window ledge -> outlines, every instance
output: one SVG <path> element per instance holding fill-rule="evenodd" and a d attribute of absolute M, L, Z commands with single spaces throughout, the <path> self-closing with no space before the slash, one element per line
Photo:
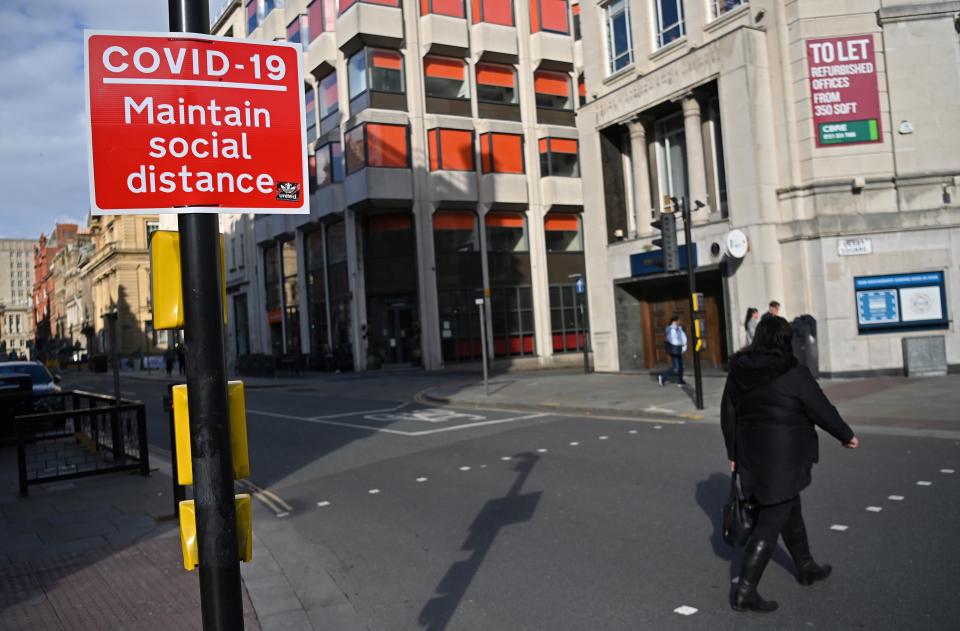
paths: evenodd
<path fill-rule="evenodd" d="M 712 19 L 704 26 L 703 31 L 709 33 L 716 30 L 729 23 L 738 20 L 743 14 L 749 14 L 750 4 L 746 2 L 738 7 L 725 13 L 718 17 Z"/>
<path fill-rule="evenodd" d="M 603 84 L 608 85 L 622 80 L 627 77 L 633 76 L 636 72 L 635 61 L 622 68 L 616 72 L 605 77 L 602 81 Z"/>
<path fill-rule="evenodd" d="M 649 61 L 656 61 L 668 55 L 674 51 L 685 47 L 689 44 L 686 35 L 679 38 L 660 48 L 648 56 Z"/>

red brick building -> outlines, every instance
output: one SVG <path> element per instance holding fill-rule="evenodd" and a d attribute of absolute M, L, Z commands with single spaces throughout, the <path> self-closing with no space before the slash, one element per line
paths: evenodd
<path fill-rule="evenodd" d="M 46 342 L 52 338 L 52 322 L 56 313 L 54 279 L 51 273 L 51 264 L 56 254 L 69 243 L 76 243 L 78 228 L 77 224 L 57 224 L 49 239 L 45 234 L 41 235 L 34 249 L 34 279 L 32 309 L 34 337 L 37 352 L 41 352 Z"/>

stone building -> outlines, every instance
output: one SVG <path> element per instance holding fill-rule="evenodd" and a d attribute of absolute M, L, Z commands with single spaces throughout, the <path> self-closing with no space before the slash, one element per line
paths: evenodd
<path fill-rule="evenodd" d="M 574 12 L 564 0 L 544 0 L 514 5 L 508 0 L 476 0 L 472 2 L 403 2 L 396 0 L 288 0 L 284 3 L 238 0 L 228 3 L 213 25 L 214 34 L 301 43 L 304 49 L 306 125 L 312 174 L 310 216 L 252 215 L 222 216 L 228 269 L 228 354 L 234 358 L 255 354 L 307 357 L 309 366 L 365 369 L 398 365 L 421 365 L 431 369 L 479 359 L 481 352 L 477 298 L 489 297 L 482 306 L 491 330 L 489 351 L 498 358 L 534 366 L 576 361 L 583 343 L 582 320 L 574 292 L 575 276 L 583 274 L 582 201 L 576 113 L 579 106 Z"/>
<path fill-rule="evenodd" d="M 33 279 L 33 253 L 35 241 L 30 239 L 0 239 L 0 304 L 3 312 L 0 316 L 0 357 L 12 353 L 28 357 L 33 338 L 30 309 Z"/>
<path fill-rule="evenodd" d="M 924 336 L 952 367 L 960 366 L 960 341 L 953 318 L 960 309 L 960 142 L 960 47 L 957 2 L 912 2 L 907 0 L 781 1 L 614 0 L 582 4 L 581 24 L 586 103 L 578 112 L 582 177 L 595 185 L 584 188 L 586 252 L 594 359 L 598 371 L 646 370 L 664 362 L 662 332 L 672 312 L 680 312 L 688 328 L 686 278 L 658 270 L 651 222 L 676 209 L 674 198 L 694 206 L 692 255 L 696 259 L 698 288 L 706 297 L 706 365 L 719 367 L 745 341 L 744 314 L 751 305 L 765 312 L 768 301 L 780 301 L 785 317 L 814 316 L 820 371 L 839 376 L 903 371 L 903 341 Z"/>
<path fill-rule="evenodd" d="M 92 328 L 92 348 L 87 349 L 92 355 L 109 352 L 109 334 L 104 316 L 116 312 L 118 319 L 118 351 L 121 357 L 152 353 L 158 346 L 163 346 L 152 326 L 152 315 L 150 303 L 149 236 L 160 227 L 157 215 L 106 215 L 89 217 L 89 230 L 94 245 L 92 255 L 83 262 L 80 282 L 85 292 L 89 292 L 89 318 L 82 321 L 81 326 L 88 325 Z"/>

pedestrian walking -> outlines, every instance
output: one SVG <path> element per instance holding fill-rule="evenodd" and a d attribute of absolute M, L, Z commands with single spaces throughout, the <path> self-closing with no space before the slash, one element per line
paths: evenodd
<path fill-rule="evenodd" d="M 759 309 L 753 307 L 748 307 L 744 324 L 746 335 L 746 345 L 749 346 L 753 341 L 756 329 L 760 319 Z"/>
<path fill-rule="evenodd" d="M 818 438 L 815 426 L 823 429 L 848 448 L 858 448 L 858 439 L 822 391 L 806 367 L 799 366 L 792 350 L 792 330 L 786 319 L 768 315 L 760 321 L 752 344 L 732 357 L 722 400 L 721 425 L 731 469 L 738 471 L 745 496 L 757 505 L 755 527 L 745 547 L 738 583 L 732 597 L 732 608 L 738 611 L 770 612 L 778 607 L 777 602 L 764 600 L 757 591 L 757 586 L 781 535 L 796 566 L 796 578 L 801 585 L 809 585 L 830 576 L 831 566 L 817 564 L 811 554 L 801 509 L 800 492 L 811 483 L 812 465 L 819 460 Z"/>
<path fill-rule="evenodd" d="M 167 376 L 170 377 L 172 374 L 173 367 L 176 356 L 176 351 L 172 348 L 168 347 L 164 353 L 163 357 L 164 361 L 165 368 Z"/>
<path fill-rule="evenodd" d="M 677 379 L 677 385 L 681 387 L 687 384 L 683 379 L 683 354 L 687 348 L 687 337 L 685 332 L 680 323 L 680 318 L 679 314 L 674 314 L 671 318 L 670 322 L 665 331 L 665 342 L 666 352 L 671 359 L 671 365 L 669 369 L 658 376 L 658 382 L 661 387 L 665 384 L 666 380 L 675 375 Z"/>
<path fill-rule="evenodd" d="M 765 318 L 772 316 L 779 316 L 781 309 L 781 304 L 775 300 L 771 300 L 768 305 L 768 311 L 762 316 Z"/>
<path fill-rule="evenodd" d="M 176 345 L 176 353 L 179 375 L 183 376 L 185 372 L 185 350 L 182 343 Z"/>

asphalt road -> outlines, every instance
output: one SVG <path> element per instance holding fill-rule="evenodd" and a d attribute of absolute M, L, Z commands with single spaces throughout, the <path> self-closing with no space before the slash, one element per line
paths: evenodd
<path fill-rule="evenodd" d="M 320 573 L 330 576 L 368 629 L 452 631 L 699 629 L 958 629 L 960 602 L 956 597 L 960 569 L 960 440 L 862 432 L 860 450 L 849 451 L 824 436 L 812 487 L 802 495 L 814 556 L 834 565 L 834 577 L 813 587 L 800 587 L 792 578 L 789 559 L 781 548 L 765 574 L 760 593 L 779 601 L 782 609 L 770 616 L 732 613 L 726 601 L 737 571 L 736 552 L 719 541 L 718 517 L 729 483 L 719 429 L 715 424 L 576 418 L 520 412 L 462 410 L 424 406 L 412 397 L 432 379 L 420 374 L 399 377 L 344 376 L 313 387 L 246 391 L 253 482 L 282 500 L 258 504 L 254 526 L 279 559 L 298 553 L 312 562 L 289 576 L 305 594 Z M 151 442 L 164 450 L 169 432 L 160 411 L 160 384 L 125 379 L 121 390 L 147 402 Z M 109 377 L 84 376 L 71 381 L 98 390 L 110 389 Z M 308 611 L 321 605 L 303 598 Z"/>

